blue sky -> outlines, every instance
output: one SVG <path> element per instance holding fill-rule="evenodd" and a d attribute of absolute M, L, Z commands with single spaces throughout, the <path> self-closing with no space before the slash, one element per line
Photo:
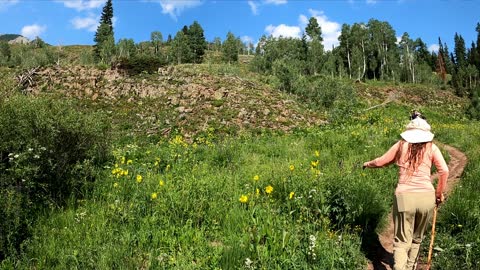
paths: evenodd
<path fill-rule="evenodd" d="M 151 31 L 160 31 L 165 39 L 170 35 L 174 36 L 184 25 L 190 25 L 196 19 L 204 29 L 206 39 L 212 41 L 216 36 L 224 40 L 229 30 L 246 42 L 256 43 L 262 35 L 287 36 L 300 37 L 310 17 L 315 16 L 322 27 L 325 48 L 330 48 L 338 43 L 337 39 L 343 23 L 351 24 L 365 22 L 372 18 L 390 23 L 399 37 L 406 31 L 412 39 L 420 37 L 431 50 L 437 50 L 439 36 L 453 51 L 453 41 L 455 33 L 462 35 L 468 48 L 477 37 L 476 26 L 480 21 L 480 0 L 444 0 L 440 1 L 426 0 L 391 0 L 387 1 L 375 0 L 331 0 L 327 1 L 313 0 L 180 0 L 113 0 L 115 37 L 117 41 L 122 38 L 131 38 L 136 42 L 149 40 Z M 23 35 L 31 39 L 38 36 L 48 43 L 54 45 L 91 45 L 105 0 L 0 0 L 0 34 L 14 33 Z"/>

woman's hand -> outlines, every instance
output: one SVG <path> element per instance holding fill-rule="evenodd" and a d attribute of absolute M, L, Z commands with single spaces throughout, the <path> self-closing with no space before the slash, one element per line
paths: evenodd
<path fill-rule="evenodd" d="M 362 168 L 363 169 L 367 168 L 368 167 L 368 163 L 370 162 L 364 162 Z"/>
<path fill-rule="evenodd" d="M 438 205 L 442 203 L 445 199 L 444 195 L 442 194 L 444 193 L 439 193 L 441 194 L 436 194 L 436 204 Z"/>

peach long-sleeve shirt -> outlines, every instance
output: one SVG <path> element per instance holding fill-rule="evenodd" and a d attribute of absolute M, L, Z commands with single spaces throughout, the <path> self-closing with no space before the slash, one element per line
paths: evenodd
<path fill-rule="evenodd" d="M 449 169 L 438 147 L 433 143 L 427 143 L 422 161 L 415 171 L 409 168 L 407 158 L 408 143 L 400 140 L 396 143 L 382 156 L 370 161 L 364 164 L 367 167 L 374 168 L 387 166 L 395 162 L 399 169 L 399 179 L 395 193 L 396 194 L 407 192 L 429 192 L 434 191 L 431 178 L 431 167 L 433 163 L 437 169 L 439 180 L 436 191 L 437 196 L 444 192 L 449 174 Z M 398 160 L 396 160 L 397 153 L 402 146 Z"/>

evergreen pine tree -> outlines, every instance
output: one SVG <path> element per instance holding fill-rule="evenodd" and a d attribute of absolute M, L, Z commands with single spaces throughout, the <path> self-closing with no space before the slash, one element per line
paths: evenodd
<path fill-rule="evenodd" d="M 195 63 L 201 63 L 203 59 L 203 55 L 205 54 L 205 50 L 207 49 L 207 43 L 204 35 L 204 31 L 203 29 L 197 21 L 194 21 L 192 25 L 190 25 L 187 31 L 187 34 L 189 43 L 189 47 L 191 52 L 192 58 L 191 60 Z"/>
<path fill-rule="evenodd" d="M 477 57 L 475 61 L 475 64 L 477 68 L 479 71 L 480 73 L 480 23 L 477 23 L 476 29 L 477 33 L 477 37 L 476 50 L 477 54 L 476 52 Z"/>
<path fill-rule="evenodd" d="M 103 8 L 102 13 L 100 20 L 100 23 L 95 34 L 94 41 L 95 42 L 94 49 L 94 55 L 97 61 L 100 61 L 104 63 L 108 63 L 111 59 L 110 57 L 114 54 L 115 44 L 114 40 L 113 21 L 112 23 L 113 15 L 113 11 L 112 0 L 108 0 Z M 113 46 L 111 45 L 113 41 Z"/>

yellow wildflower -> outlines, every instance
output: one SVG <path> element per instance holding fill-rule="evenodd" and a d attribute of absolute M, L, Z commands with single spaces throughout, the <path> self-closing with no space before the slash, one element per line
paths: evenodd
<path fill-rule="evenodd" d="M 151 196 L 151 200 L 153 200 L 157 199 L 157 195 L 158 197 L 157 193 L 152 193 Z"/>
<path fill-rule="evenodd" d="M 127 165 L 129 165 L 133 163 L 134 162 L 130 159 L 128 160 L 127 161 Z"/>
<path fill-rule="evenodd" d="M 257 175 L 255 175 L 253 178 L 254 181 L 257 181 L 261 178 Z"/>
<path fill-rule="evenodd" d="M 290 191 L 289 198 L 289 199 L 293 199 L 293 198 L 295 194 L 293 191 L 291 193 Z"/>
<path fill-rule="evenodd" d="M 240 202 L 243 203 L 247 203 L 248 201 L 248 196 L 246 195 L 241 195 L 239 199 Z"/>
<path fill-rule="evenodd" d="M 294 171 L 295 167 L 294 165 L 290 165 L 289 167 L 290 171 Z"/>
<path fill-rule="evenodd" d="M 319 157 L 320 155 L 319 151 L 317 150 L 316 150 L 314 155 L 316 156 L 314 157 Z"/>
<path fill-rule="evenodd" d="M 159 184 L 160 186 L 164 186 L 164 184 L 165 184 L 163 180 L 159 180 Z"/>
<path fill-rule="evenodd" d="M 317 161 L 311 161 L 311 166 L 312 168 L 316 168 L 318 166 L 319 162 L 319 160 L 315 160 Z"/>
<path fill-rule="evenodd" d="M 114 188 L 117 188 L 119 186 L 118 182 L 115 182 L 113 185 Z"/>
<path fill-rule="evenodd" d="M 121 159 L 121 164 L 125 164 L 125 160 L 126 160 L 125 156 L 122 156 Z"/>
<path fill-rule="evenodd" d="M 271 194 L 273 191 L 273 187 L 270 185 L 269 185 L 265 188 L 265 192 L 268 194 Z"/>
<path fill-rule="evenodd" d="M 144 178 L 140 175 L 137 175 L 136 178 L 137 183 L 141 183 L 143 179 Z"/>
<path fill-rule="evenodd" d="M 260 191 L 257 187 L 256 189 L 256 196 L 259 196 L 260 192 Z"/>

